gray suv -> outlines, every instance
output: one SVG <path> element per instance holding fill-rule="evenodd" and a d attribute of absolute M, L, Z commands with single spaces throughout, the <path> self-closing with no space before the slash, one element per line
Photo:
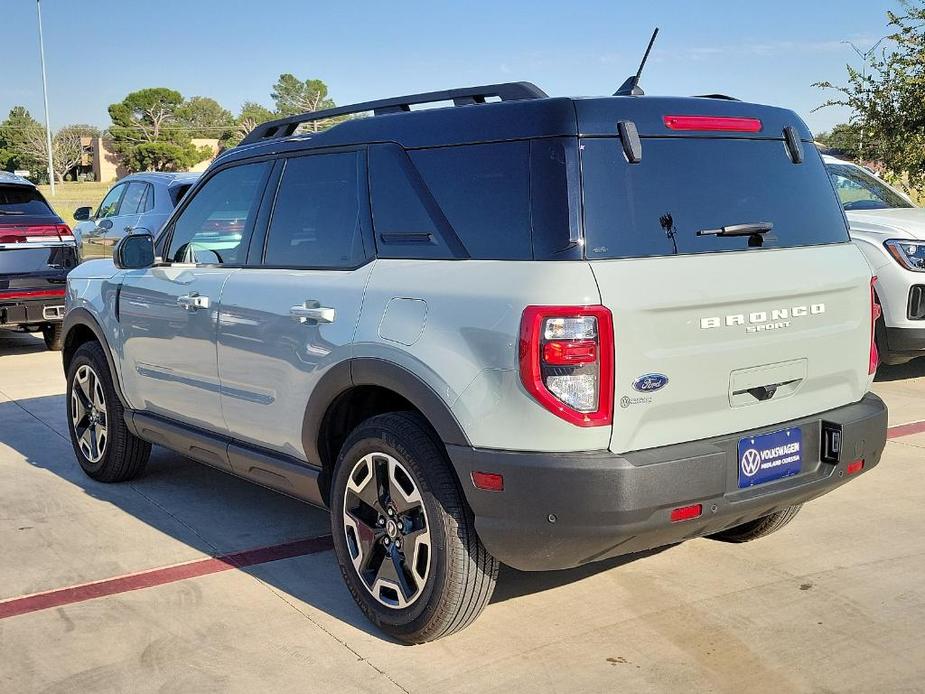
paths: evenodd
<path fill-rule="evenodd" d="M 64 362 L 71 439 L 78 462 L 92 478 L 113 483 L 139 476 L 154 444 L 330 510 L 334 548 L 347 586 L 365 615 L 393 637 L 413 644 L 438 638 L 470 625 L 490 600 L 500 561 L 522 570 L 560 569 L 702 536 L 733 542 L 757 539 L 787 524 L 804 504 L 878 465 L 885 443 L 886 407 L 869 389 L 877 365 L 871 271 L 849 239 L 842 211 L 806 125 L 791 111 L 721 98 L 551 98 L 527 82 L 407 96 L 292 117 L 260 125 L 240 146 L 217 158 L 156 236 L 130 235 L 118 244 L 113 260 L 84 263 L 68 275 Z M 300 132 L 300 124 L 363 112 L 321 133 Z M 412 105 L 439 101 L 450 107 L 413 110 Z"/>
<path fill-rule="evenodd" d="M 95 212 L 91 207 L 79 207 L 72 215 L 78 223 L 73 230 L 82 260 L 111 256 L 115 245 L 126 235 L 135 231 L 146 231 L 156 234 L 178 203 L 201 174 L 195 173 L 148 172 L 130 175 L 122 179 L 109 190 Z"/>

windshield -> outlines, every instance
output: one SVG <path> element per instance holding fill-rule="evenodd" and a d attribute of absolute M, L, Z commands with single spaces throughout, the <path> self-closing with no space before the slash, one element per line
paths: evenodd
<path fill-rule="evenodd" d="M 848 164 L 826 164 L 838 197 L 846 211 L 898 208 L 910 208 L 914 206 L 898 193 L 876 177 L 859 167 Z"/>
<path fill-rule="evenodd" d="M 638 164 L 628 164 L 618 138 L 583 138 L 581 148 L 586 252 L 588 259 L 677 255 L 768 248 L 783 248 L 844 242 L 848 241 L 846 224 L 820 158 L 810 154 L 801 165 L 792 163 L 781 140 L 674 138 L 643 138 L 642 159 Z M 754 228 L 757 232 L 740 235 L 717 234 L 718 229 L 741 225 L 739 232 Z"/>
<path fill-rule="evenodd" d="M 34 188 L 22 185 L 0 185 L 0 216 L 39 215 L 52 215 L 53 213 L 39 192 Z"/>

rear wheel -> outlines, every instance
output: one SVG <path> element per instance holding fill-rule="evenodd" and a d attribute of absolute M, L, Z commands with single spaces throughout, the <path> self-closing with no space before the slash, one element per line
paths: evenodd
<path fill-rule="evenodd" d="M 79 463 L 84 471 L 93 479 L 104 482 L 118 482 L 133 479 L 142 473 L 150 454 L 151 446 L 133 435 L 125 425 L 123 408 L 115 391 L 105 354 L 98 342 L 88 342 L 79 347 L 71 361 L 67 376 L 67 412 L 70 438 Z"/>
<path fill-rule="evenodd" d="M 728 542 L 737 543 L 747 542 L 766 536 L 779 530 L 788 524 L 798 513 L 802 505 L 795 505 L 748 522 L 722 531 L 709 536 L 712 539 Z"/>
<path fill-rule="evenodd" d="M 63 348 L 63 323 L 44 324 L 41 329 L 45 344 L 48 350 L 55 351 L 61 351 Z"/>
<path fill-rule="evenodd" d="M 370 620 L 389 635 L 407 643 L 422 643 L 440 638 L 465 628 L 480 614 L 492 596 L 499 564 L 485 549 L 475 533 L 473 517 L 464 500 L 446 454 L 423 418 L 415 413 L 401 412 L 375 416 L 358 425 L 345 442 L 334 471 L 331 496 L 332 529 L 336 554 L 345 581 L 356 602 Z"/>

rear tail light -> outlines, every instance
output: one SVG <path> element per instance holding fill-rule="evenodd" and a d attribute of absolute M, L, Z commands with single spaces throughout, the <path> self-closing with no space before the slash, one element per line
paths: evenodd
<path fill-rule="evenodd" d="M 876 324 L 881 315 L 881 307 L 877 301 L 874 287 L 878 277 L 874 276 L 871 280 L 870 285 L 871 307 L 871 334 L 870 345 L 869 368 L 869 375 L 874 375 L 879 364 L 879 355 L 876 343 Z"/>
<path fill-rule="evenodd" d="M 519 354 L 521 379 L 528 392 L 547 409 L 563 419 L 579 426 L 604 426 L 612 423 L 614 368 L 613 326 L 611 312 L 604 306 L 571 307 L 555 306 L 528 306 L 522 314 Z"/>
<path fill-rule="evenodd" d="M 59 240 L 64 241 L 73 239 L 72 232 L 66 224 L 56 224 L 52 225 L 0 225 L 0 243 L 46 243 L 51 240 Z"/>
<path fill-rule="evenodd" d="M 711 116 L 679 115 L 667 115 L 662 117 L 665 126 L 672 130 L 705 131 L 759 132 L 762 128 L 761 119 L 745 117 Z"/>

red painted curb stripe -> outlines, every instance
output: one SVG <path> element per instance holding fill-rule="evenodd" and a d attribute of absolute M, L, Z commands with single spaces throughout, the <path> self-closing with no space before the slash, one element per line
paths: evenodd
<path fill-rule="evenodd" d="M 0 619 L 140 589 L 152 587 L 229 570 L 238 569 L 279 560 L 314 554 L 332 549 L 331 536 L 321 536 L 265 547 L 242 551 L 168 567 L 159 568 L 128 575 L 11 599 L 0 601 Z"/>
<path fill-rule="evenodd" d="M 925 432 L 925 421 L 917 421 L 899 425 L 888 428 L 887 437 L 890 439 L 899 437 L 912 435 Z"/>

